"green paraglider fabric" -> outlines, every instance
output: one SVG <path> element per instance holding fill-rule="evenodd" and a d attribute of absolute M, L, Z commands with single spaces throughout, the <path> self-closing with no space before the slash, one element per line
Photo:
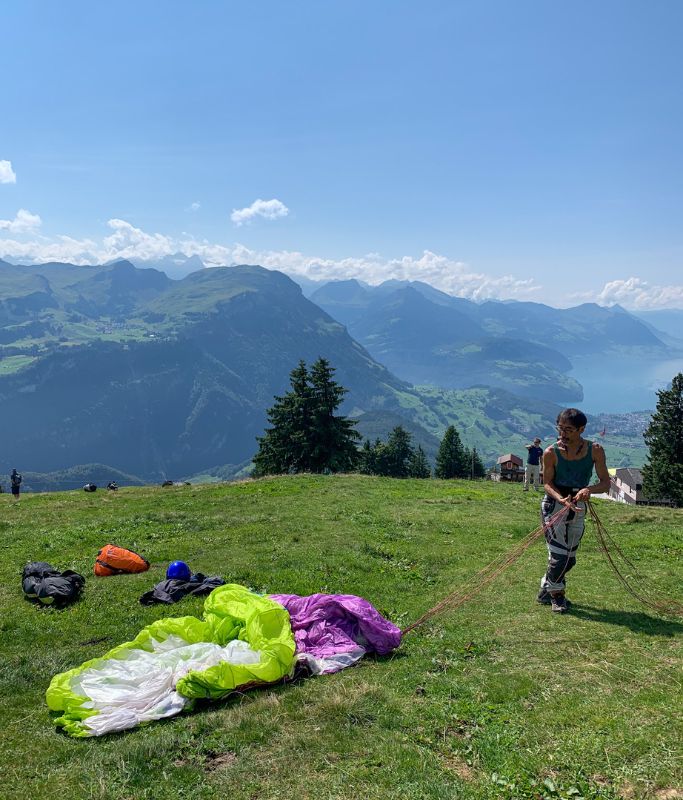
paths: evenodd
<path fill-rule="evenodd" d="M 84 737 L 130 728 L 142 722 L 178 713 L 198 698 L 220 699 L 239 687 L 276 682 L 290 673 L 294 665 L 295 644 L 288 613 L 282 606 L 239 585 L 230 584 L 214 589 L 205 602 L 203 620 L 189 616 L 159 620 L 144 628 L 133 641 L 119 645 L 104 655 L 54 677 L 47 691 L 47 702 L 51 711 L 60 713 L 55 722 L 73 736 Z M 136 691 L 135 680 L 157 692 L 144 710 L 126 708 L 126 698 L 136 699 L 144 690 Z"/>

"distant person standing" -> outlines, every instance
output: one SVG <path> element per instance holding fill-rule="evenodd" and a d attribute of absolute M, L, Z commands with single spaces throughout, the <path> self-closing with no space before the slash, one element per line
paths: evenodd
<path fill-rule="evenodd" d="M 544 450 L 540 447 L 541 441 L 540 437 L 536 437 L 532 444 L 525 445 L 528 452 L 524 482 L 524 491 L 528 491 L 530 482 L 532 484 L 534 491 L 537 491 L 540 481 L 540 461 Z"/>
<path fill-rule="evenodd" d="M 22 475 L 18 473 L 16 469 L 13 469 L 10 475 L 11 487 L 11 492 L 14 499 L 18 499 L 20 494 L 20 489 L 22 481 Z"/>

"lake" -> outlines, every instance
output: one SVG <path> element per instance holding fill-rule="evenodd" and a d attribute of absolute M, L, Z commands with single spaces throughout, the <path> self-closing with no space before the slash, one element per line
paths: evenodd
<path fill-rule="evenodd" d="M 573 359 L 575 366 L 570 375 L 578 380 L 584 388 L 584 401 L 578 405 L 583 410 L 590 413 L 608 412 L 613 413 L 655 409 L 657 400 L 656 390 L 668 387 L 673 377 L 683 371 L 683 358 L 660 361 L 653 361 L 647 358 L 619 357 L 589 357 Z"/>

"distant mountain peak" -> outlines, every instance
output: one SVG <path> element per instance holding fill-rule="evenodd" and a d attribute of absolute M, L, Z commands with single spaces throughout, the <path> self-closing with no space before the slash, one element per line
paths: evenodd
<path fill-rule="evenodd" d="M 194 272 L 202 270 L 206 268 L 204 263 L 200 257 L 195 254 L 187 256 L 182 253 L 175 253 L 156 259 L 150 259 L 146 260 L 135 258 L 131 259 L 131 262 L 140 269 L 155 269 L 164 273 L 170 278 L 174 280 L 179 280 Z"/>
<path fill-rule="evenodd" d="M 130 261 L 125 259 L 121 259 L 110 263 L 109 268 L 111 270 L 116 270 L 122 272 L 126 272 L 131 273 L 139 269 Z"/>
<path fill-rule="evenodd" d="M 367 287 L 362 285 L 357 279 L 350 279 L 328 282 L 311 294 L 311 300 L 318 304 L 325 303 L 335 305 L 336 303 L 367 306 L 371 294 Z"/>

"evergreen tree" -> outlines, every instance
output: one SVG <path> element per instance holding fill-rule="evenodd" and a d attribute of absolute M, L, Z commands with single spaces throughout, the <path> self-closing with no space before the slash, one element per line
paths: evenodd
<path fill-rule="evenodd" d="M 467 454 L 463 446 L 459 435 L 455 427 L 452 425 L 447 428 L 437 454 L 434 474 L 436 478 L 448 479 L 458 477 L 468 477 L 470 473 L 470 467 Z"/>
<path fill-rule="evenodd" d="M 356 464 L 357 454 L 355 442 L 359 437 L 353 428 L 355 423 L 343 417 L 336 417 L 333 413 L 341 402 L 346 390 L 332 379 L 334 371 L 326 360 L 318 359 L 309 372 L 303 359 L 290 374 L 290 391 L 281 397 L 275 397 L 275 404 L 266 412 L 270 425 L 262 437 L 256 437 L 260 447 L 254 458 L 254 476 L 305 471 L 321 472 L 351 469 Z"/>
<path fill-rule="evenodd" d="M 378 454 L 377 463 L 377 474 L 399 478 L 409 477 L 409 468 L 413 450 L 411 444 L 411 435 L 400 425 L 394 428 L 390 433 L 387 441 Z"/>
<path fill-rule="evenodd" d="M 335 416 L 334 412 L 342 402 L 347 390 L 333 380 L 334 370 L 326 359 L 321 357 L 312 366 L 310 374 L 311 398 L 312 402 L 310 468 L 314 473 L 328 470 L 334 472 L 353 470 L 358 461 L 358 452 L 355 442 L 361 438 L 355 429 L 356 421 L 340 416 Z"/>
<path fill-rule="evenodd" d="M 671 500 L 679 506 L 683 506 L 683 373 L 679 373 L 673 379 L 670 389 L 657 391 L 658 398 L 657 407 L 644 437 L 649 449 L 648 459 L 643 469 L 644 482 L 643 487 L 645 495 L 652 499 L 666 498 Z"/>
<path fill-rule="evenodd" d="M 409 476 L 415 478 L 431 478 L 431 470 L 425 453 L 421 446 L 418 446 L 416 450 L 414 450 L 409 460 Z"/>
<path fill-rule="evenodd" d="M 482 478 L 486 477 L 486 469 L 475 447 L 471 450 L 471 473 L 473 478 Z"/>
<path fill-rule="evenodd" d="M 254 466 L 253 475 L 257 477 L 269 474 L 277 474 L 305 470 L 309 464 L 308 443 L 308 432 L 311 409 L 310 389 L 308 383 L 308 372 L 303 359 L 290 374 L 290 391 L 281 397 L 275 396 L 275 403 L 267 412 L 268 420 L 272 427 L 266 430 L 263 437 L 256 437 L 260 447 L 253 460 Z"/>
<path fill-rule="evenodd" d="M 358 466 L 360 473 L 372 475 L 378 474 L 378 461 L 383 445 L 378 437 L 373 445 L 368 438 L 366 439 L 359 454 Z"/>

